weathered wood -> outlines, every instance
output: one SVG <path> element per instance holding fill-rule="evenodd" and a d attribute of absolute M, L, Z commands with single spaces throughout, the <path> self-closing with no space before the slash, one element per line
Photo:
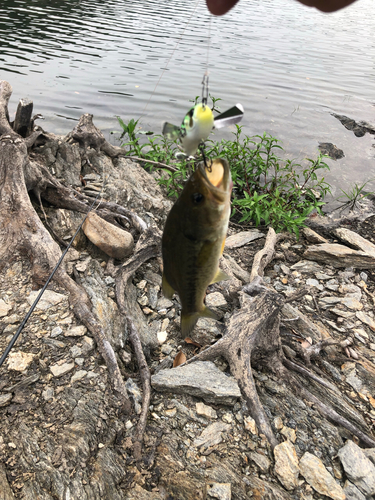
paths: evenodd
<path fill-rule="evenodd" d="M 31 130 L 31 121 L 33 109 L 33 102 L 29 99 L 25 98 L 20 100 L 17 109 L 15 119 L 13 125 L 13 130 L 20 135 L 25 138 L 28 136 Z"/>

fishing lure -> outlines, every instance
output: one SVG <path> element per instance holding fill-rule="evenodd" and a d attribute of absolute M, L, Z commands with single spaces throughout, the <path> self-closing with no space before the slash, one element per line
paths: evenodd
<path fill-rule="evenodd" d="M 215 117 L 212 111 L 207 104 L 208 94 L 208 76 L 206 72 L 202 82 L 203 87 L 202 94 L 202 102 L 197 104 L 189 110 L 182 122 L 180 127 L 167 122 L 164 123 L 162 133 L 168 138 L 173 140 L 180 139 L 184 153 L 188 156 L 194 155 L 200 147 L 207 139 L 209 135 L 214 128 L 218 129 L 241 121 L 244 111 L 243 107 L 240 103 Z"/>

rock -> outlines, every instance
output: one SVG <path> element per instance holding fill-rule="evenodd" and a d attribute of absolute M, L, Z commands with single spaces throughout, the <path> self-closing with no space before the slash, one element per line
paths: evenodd
<path fill-rule="evenodd" d="M 300 460 L 300 473 L 311 486 L 319 493 L 335 500 L 345 500 L 345 495 L 342 488 L 335 480 L 327 470 L 321 460 L 313 454 L 306 452 Z"/>
<path fill-rule="evenodd" d="M 85 326 L 81 325 L 80 326 L 76 326 L 71 328 L 63 334 L 65 335 L 63 336 L 70 337 L 80 337 L 85 335 L 87 331 L 87 329 Z"/>
<path fill-rule="evenodd" d="M 349 439 L 344 446 L 339 450 L 338 454 L 348 479 L 366 496 L 370 496 L 375 494 L 375 466 L 366 456 L 362 449 Z"/>
<path fill-rule="evenodd" d="M 50 370 L 55 377 L 60 377 L 68 373 L 74 369 L 74 362 L 70 363 L 66 363 L 59 365 L 58 364 L 50 366 Z"/>
<path fill-rule="evenodd" d="M 275 417 L 273 421 L 273 425 L 276 430 L 280 430 L 284 427 L 282 419 L 279 417 Z"/>
<path fill-rule="evenodd" d="M 138 416 L 141 412 L 142 398 L 142 395 L 138 386 L 131 378 L 130 378 L 129 377 L 125 384 L 127 391 L 133 402 L 135 411 Z"/>
<path fill-rule="evenodd" d="M 53 388 L 48 387 L 42 392 L 42 396 L 45 401 L 49 401 L 53 399 L 54 395 L 54 391 Z"/>
<path fill-rule="evenodd" d="M 95 342 L 91 337 L 85 336 L 81 339 L 82 345 L 81 350 L 83 355 L 87 355 L 89 353 L 94 350 L 95 346 Z"/>
<path fill-rule="evenodd" d="M 324 286 L 321 284 L 320 284 L 318 280 L 311 278 L 310 278 L 306 280 L 306 285 L 308 286 L 312 286 L 322 291 L 324 290 Z"/>
<path fill-rule="evenodd" d="M 371 134 L 375 134 L 375 127 L 370 124 L 364 121 L 358 122 L 344 115 L 340 115 L 333 113 L 331 114 L 342 123 L 346 129 L 352 131 L 356 137 L 362 137 L 367 133 Z"/>
<path fill-rule="evenodd" d="M 168 335 L 166 331 L 161 331 L 157 333 L 157 336 L 158 342 L 160 345 L 164 343 L 167 339 Z"/>
<path fill-rule="evenodd" d="M 71 381 L 70 381 L 72 384 L 77 381 L 82 380 L 87 375 L 87 371 L 83 370 L 79 370 L 71 377 Z"/>
<path fill-rule="evenodd" d="M 321 236 L 311 229 L 307 227 L 306 227 L 302 229 L 302 232 L 306 239 L 311 243 L 327 243 L 327 240 Z"/>
<path fill-rule="evenodd" d="M 197 414 L 206 417 L 206 418 L 215 419 L 217 418 L 217 414 L 215 410 L 211 407 L 206 405 L 202 402 L 198 402 L 197 404 L 196 402 L 196 410 Z"/>
<path fill-rule="evenodd" d="M 228 237 L 225 243 L 225 248 L 230 249 L 241 247 L 257 239 L 261 238 L 265 236 L 265 234 L 256 229 L 249 231 L 243 231 Z"/>
<path fill-rule="evenodd" d="M 366 498 L 360 491 L 357 487 L 348 481 L 346 481 L 343 492 L 344 491 L 347 500 L 366 500 Z"/>
<path fill-rule="evenodd" d="M 343 158 L 345 156 L 343 150 L 339 149 L 337 146 L 332 143 L 319 143 L 318 147 L 323 155 L 327 155 L 331 158 L 335 160 Z"/>
<path fill-rule="evenodd" d="M 356 317 L 363 323 L 367 324 L 371 329 L 371 330 L 375 331 L 375 320 L 365 313 L 361 311 L 357 311 L 356 313 Z"/>
<path fill-rule="evenodd" d="M 207 293 L 205 302 L 208 307 L 225 307 L 227 306 L 227 302 L 224 297 L 220 292 L 214 292 L 209 294 L 208 295 Z"/>
<path fill-rule="evenodd" d="M 113 258 L 121 260 L 130 255 L 134 247 L 134 241 L 132 235 L 123 229 L 117 227 L 101 218 L 95 212 L 90 212 L 87 217 L 82 227 L 85 234 L 90 241 L 108 255 Z"/>
<path fill-rule="evenodd" d="M 245 430 L 249 431 L 250 433 L 254 435 L 258 435 L 258 431 L 255 420 L 250 416 L 248 416 L 244 418 L 244 426 Z"/>
<path fill-rule="evenodd" d="M 308 247 L 303 256 L 307 259 L 323 262 L 338 268 L 353 267 L 359 269 L 367 269 L 375 267 L 375 257 L 369 255 L 364 252 L 358 251 L 342 245 L 334 243 L 327 243 Z"/>
<path fill-rule="evenodd" d="M 270 467 L 271 463 L 271 462 L 265 455 L 255 452 L 249 452 L 248 457 L 258 466 L 262 473 L 267 473 Z"/>
<path fill-rule="evenodd" d="M 2 464 L 0 464 L 0 496 L 1 500 L 15 500 L 15 497 L 9 484 L 7 479 L 6 470 L 5 466 Z"/>
<path fill-rule="evenodd" d="M 282 484 L 287 490 L 292 490 L 298 486 L 298 477 L 299 473 L 298 458 L 294 447 L 289 441 L 285 441 L 275 447 L 274 451 L 275 461 L 275 473 Z"/>
<path fill-rule="evenodd" d="M 63 331 L 61 327 L 57 326 L 58 327 L 53 328 L 51 332 L 51 338 L 54 338 L 59 336 Z"/>
<path fill-rule="evenodd" d="M 27 369 L 34 359 L 35 355 L 31 353 L 25 353 L 20 351 L 16 352 L 12 351 L 9 354 L 7 359 L 8 369 L 22 372 Z"/>
<path fill-rule="evenodd" d="M 192 364 L 167 370 L 161 370 L 156 374 L 151 377 L 151 382 L 154 389 L 163 392 L 170 392 L 184 394 L 189 394 L 203 399 L 207 402 L 226 404 L 234 404 L 241 394 L 236 381 L 233 377 L 228 377 L 218 369 L 214 363 L 198 361 Z"/>
<path fill-rule="evenodd" d="M 367 240 L 356 233 L 346 228 L 338 228 L 332 232 L 339 238 L 345 242 L 370 256 L 375 257 L 375 245 Z"/>
<path fill-rule="evenodd" d="M 157 492 L 148 491 L 137 484 L 135 484 L 134 488 L 133 488 L 125 493 L 124 500 L 162 500 L 166 497 Z"/>
<path fill-rule="evenodd" d="M 218 444 L 222 442 L 223 438 L 222 433 L 228 431 L 231 427 L 230 425 L 220 421 L 211 424 L 205 429 L 203 431 L 200 436 L 196 438 L 193 442 L 193 446 L 200 449 L 201 453 L 205 451 L 209 448 Z"/>
<path fill-rule="evenodd" d="M 375 465 L 375 448 L 367 448 L 369 449 L 364 449 L 363 451 L 366 457 Z"/>
<path fill-rule="evenodd" d="M 321 271 L 321 267 L 318 263 L 313 260 L 302 260 L 291 266 L 292 271 L 297 271 L 301 273 L 313 273 Z"/>
<path fill-rule="evenodd" d="M 11 393 L 6 393 L 8 394 L 0 394 L 0 407 L 3 407 L 8 405 L 11 400 L 13 396 Z"/>
<path fill-rule="evenodd" d="M 209 483 L 206 488 L 207 498 L 207 500 L 211 499 L 224 500 L 231 500 L 232 496 L 231 495 L 231 484 L 229 483 Z"/>
<path fill-rule="evenodd" d="M 246 283 L 250 282 L 250 273 L 242 268 L 235 260 L 235 259 L 228 254 L 224 253 L 222 257 L 223 267 L 227 266 L 235 277 L 236 278 L 244 283 Z"/>
<path fill-rule="evenodd" d="M 363 304 L 360 303 L 356 298 L 352 297 L 343 297 L 345 298 L 341 299 L 341 303 L 347 307 L 347 308 L 358 311 L 362 309 L 363 308 Z"/>
<path fill-rule="evenodd" d="M 65 295 L 46 289 L 41 298 L 36 306 L 36 309 L 46 310 L 53 306 L 57 305 L 65 299 L 67 299 L 67 295 Z M 32 291 L 27 298 L 27 302 L 28 302 L 30 306 L 32 305 L 39 294 L 40 290 L 36 291 Z"/>
<path fill-rule="evenodd" d="M 0 299 L 0 317 L 4 317 L 8 315 L 9 311 L 11 311 L 12 307 L 11 305 L 6 303 L 4 300 Z"/>
<path fill-rule="evenodd" d="M 174 304 L 172 301 L 164 297 L 162 297 L 158 299 L 157 304 L 157 309 L 159 310 L 163 309 L 167 309 L 173 306 Z"/>
<path fill-rule="evenodd" d="M 280 432 L 283 435 L 290 441 L 293 443 L 295 443 L 296 439 L 296 431 L 293 429 L 289 427 L 285 426 L 284 425 Z"/>

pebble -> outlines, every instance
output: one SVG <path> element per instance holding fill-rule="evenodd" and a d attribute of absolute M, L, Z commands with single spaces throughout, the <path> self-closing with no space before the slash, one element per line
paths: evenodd
<path fill-rule="evenodd" d="M 371 329 L 371 330 L 375 331 L 375 321 L 367 314 L 362 311 L 357 311 L 356 313 L 356 317 L 363 323 L 367 324 Z"/>
<path fill-rule="evenodd" d="M 285 426 L 280 430 L 281 434 L 285 436 L 287 439 L 293 443 L 295 443 L 296 439 L 296 434 L 295 430 L 289 427 Z"/>
<path fill-rule="evenodd" d="M 63 336 L 70 337 L 80 337 L 85 335 L 87 331 L 87 329 L 85 326 L 81 325 L 80 326 L 76 326 L 71 328 L 63 334 L 65 335 Z"/>
<path fill-rule="evenodd" d="M 223 441 L 223 437 L 222 433 L 229 431 L 231 427 L 230 425 L 220 421 L 208 425 L 208 427 L 204 429 L 202 433 L 198 437 L 193 440 L 193 447 L 200 448 L 200 452 L 204 452 L 211 447 L 219 444 Z"/>
<path fill-rule="evenodd" d="M 207 494 L 207 500 L 211 499 L 222 500 L 230 500 L 232 499 L 231 488 L 231 484 L 229 483 L 209 483 L 206 488 Z"/>
<path fill-rule="evenodd" d="M 346 496 L 343 490 L 328 471 L 321 460 L 313 454 L 306 452 L 302 457 L 299 464 L 301 474 L 310 485 L 319 493 L 335 500 L 345 500 Z"/>
<path fill-rule="evenodd" d="M 157 303 L 157 307 L 159 314 L 161 309 L 167 309 L 173 306 L 173 302 L 170 300 L 164 297 L 162 297 L 158 299 Z"/>
<path fill-rule="evenodd" d="M 291 269 L 297 271 L 301 273 L 314 273 L 320 271 L 321 271 L 321 267 L 317 262 L 308 260 L 302 260 L 291 266 Z"/>
<path fill-rule="evenodd" d="M 73 383 L 77 381 L 82 380 L 87 375 L 87 371 L 83 370 L 79 370 L 71 377 L 71 381 L 69 382 Z"/>
<path fill-rule="evenodd" d="M 262 473 L 267 473 L 270 467 L 271 463 L 269 459 L 264 455 L 256 452 L 249 452 L 248 456 L 249 456 L 250 460 L 251 460 L 258 466 Z"/>
<path fill-rule="evenodd" d="M 41 298 L 36 306 L 36 309 L 45 310 L 60 303 L 64 300 L 67 299 L 67 295 L 60 294 L 55 292 L 51 290 L 46 290 L 43 294 Z M 27 298 L 27 302 L 28 302 L 30 306 L 32 305 L 39 294 L 40 290 L 32 291 Z"/>
<path fill-rule="evenodd" d="M 275 462 L 275 466 L 274 471 L 283 486 L 288 490 L 294 490 L 298 485 L 298 477 L 299 473 L 298 458 L 293 444 L 288 440 L 276 446 L 274 450 Z"/>
<path fill-rule="evenodd" d="M 83 366 L 85 360 L 83 359 L 85 358 L 78 357 L 74 359 L 75 363 L 79 366 Z"/>
<path fill-rule="evenodd" d="M 225 244 L 225 248 L 229 249 L 238 248 L 243 246 L 255 240 L 265 236 L 266 235 L 258 230 L 253 230 L 251 231 L 243 231 L 235 234 L 226 238 Z"/>
<path fill-rule="evenodd" d="M 273 421 L 273 425 L 276 430 L 281 430 L 284 426 L 281 418 L 279 417 L 275 417 Z"/>
<path fill-rule="evenodd" d="M 10 352 L 7 359 L 8 369 L 22 372 L 28 368 L 34 359 L 35 355 L 31 353 L 26 353 L 19 351 L 15 352 Z"/>
<path fill-rule="evenodd" d="M 173 351 L 173 347 L 169 344 L 163 344 L 161 348 L 161 352 L 166 355 L 168 355 Z"/>
<path fill-rule="evenodd" d="M 50 366 L 50 370 L 52 373 L 54 377 L 60 377 L 73 370 L 75 365 L 73 361 L 72 363 L 65 363 L 61 365 L 58 365 L 58 364 Z"/>
<path fill-rule="evenodd" d="M 161 331 L 157 333 L 157 336 L 158 342 L 160 345 L 164 343 L 167 339 L 168 335 L 166 331 Z"/>
<path fill-rule="evenodd" d="M 50 335 L 52 339 L 53 338 L 58 337 L 63 331 L 61 327 L 57 326 L 58 327 L 53 328 Z"/>
<path fill-rule="evenodd" d="M 158 299 L 158 295 L 159 287 L 150 287 L 148 291 L 148 296 L 149 306 L 153 309 L 156 307 Z"/>
<path fill-rule="evenodd" d="M 220 292 L 214 292 L 206 295 L 206 305 L 209 307 L 223 307 L 227 306 L 227 302 L 224 297 Z"/>
<path fill-rule="evenodd" d="M 75 345 L 73 345 L 70 349 L 71 356 L 74 358 L 76 358 L 82 355 L 82 350 L 79 346 Z"/>
<path fill-rule="evenodd" d="M 92 351 L 95 347 L 95 343 L 93 339 L 87 336 L 83 336 L 85 337 L 82 337 L 82 347 L 81 347 L 83 356 L 84 355 L 86 355 Z"/>
<path fill-rule="evenodd" d="M 8 315 L 12 308 L 12 306 L 4 301 L 5 300 L 0 299 L 0 317 L 4 317 Z"/>
<path fill-rule="evenodd" d="M 48 387 L 42 392 L 42 396 L 45 401 L 49 401 L 53 399 L 54 395 L 54 391 L 53 388 L 49 387 Z"/>
<path fill-rule="evenodd" d="M 347 500 L 366 500 L 366 498 L 360 491 L 357 487 L 348 481 L 345 482 L 344 491 Z"/>
<path fill-rule="evenodd" d="M 314 279 L 311 278 L 306 280 L 306 285 L 315 287 L 316 288 L 321 291 L 325 290 L 324 289 L 324 286 L 321 284 L 315 279 Z"/>
<path fill-rule="evenodd" d="M 149 301 L 147 296 L 145 295 L 137 299 L 138 303 L 142 306 L 144 306 L 148 305 Z"/>
<path fill-rule="evenodd" d="M 368 277 L 367 273 L 363 272 L 360 273 L 360 278 L 366 283 L 368 279 Z"/>
<path fill-rule="evenodd" d="M 249 431 L 252 435 L 258 435 L 258 431 L 255 420 L 252 417 L 248 416 L 244 418 L 244 426 L 245 430 Z"/>
<path fill-rule="evenodd" d="M 196 410 L 197 414 L 205 417 L 211 419 L 217 419 L 217 412 L 210 406 L 206 405 L 202 402 L 198 402 L 197 404 L 196 402 Z"/>
<path fill-rule="evenodd" d="M 9 404 L 13 396 L 12 393 L 8 393 L 6 394 L 0 394 L 0 407 L 3 407 Z"/>

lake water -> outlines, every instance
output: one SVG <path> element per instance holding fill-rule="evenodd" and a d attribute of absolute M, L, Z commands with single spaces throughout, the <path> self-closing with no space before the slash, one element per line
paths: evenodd
<path fill-rule="evenodd" d="M 10 81 L 13 89 L 10 111 L 14 112 L 19 98 L 28 97 L 34 101 L 34 112 L 43 114 L 45 121 L 40 123 L 46 130 L 56 133 L 68 133 L 82 113 L 92 113 L 96 124 L 113 143 L 110 131 L 119 130 L 115 116 L 120 115 L 124 120 L 141 117 L 142 129 L 160 131 L 164 120 L 179 124 L 189 106 L 189 100 L 200 94 L 202 77 L 206 67 L 209 31 L 209 15 L 203 0 L 81 0 L 3 0 L 0 7 L 0 78 Z M 353 183 L 375 178 L 374 136 L 356 137 L 332 116 L 332 112 L 375 123 L 375 3 L 371 0 L 361 0 L 340 12 L 324 14 L 289 0 L 242 0 L 229 14 L 220 18 L 212 17 L 209 53 L 210 93 L 221 100 L 222 111 L 240 101 L 245 108 L 243 131 L 250 135 L 268 132 L 281 140 L 288 158 L 316 157 L 318 142 L 332 142 L 346 154 L 343 159 L 329 162 L 332 171 L 325 177 L 335 185 L 335 193 Z M 214 134 L 219 139 L 229 136 L 231 131 L 222 129 Z M 375 190 L 374 181 L 368 187 Z"/>

